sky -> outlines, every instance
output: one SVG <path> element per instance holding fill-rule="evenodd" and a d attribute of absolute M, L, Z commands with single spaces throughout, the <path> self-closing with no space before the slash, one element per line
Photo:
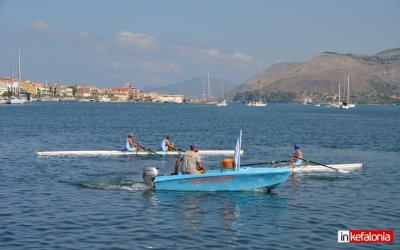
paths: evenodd
<path fill-rule="evenodd" d="M 165 1 L 147 0 L 86 0 L 0 0 L 0 76 L 10 76 L 13 67 L 14 76 L 18 75 L 18 48 L 21 52 L 21 69 L 22 79 L 71 85 L 94 85 L 100 87 L 117 87 L 127 83 L 139 89 L 174 84 L 196 77 L 210 75 L 240 84 L 278 62 L 298 62 L 310 59 L 325 51 L 371 55 L 386 50 L 400 47 L 400 0 L 283 0 L 279 1 L 257 0 L 172 0 Z"/>

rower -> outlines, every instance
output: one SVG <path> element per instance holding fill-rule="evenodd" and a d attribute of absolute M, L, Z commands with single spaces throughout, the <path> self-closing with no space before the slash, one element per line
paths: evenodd
<path fill-rule="evenodd" d="M 131 132 L 128 136 L 128 137 L 126 141 L 126 150 L 131 152 L 140 151 L 141 149 L 139 145 L 140 142 L 134 142 L 133 138 L 133 134 Z"/>
<path fill-rule="evenodd" d="M 202 164 L 200 155 L 198 154 L 199 148 L 198 144 L 194 144 L 190 146 L 190 150 L 185 152 L 182 157 L 178 158 L 176 161 L 175 170 L 174 174 L 178 174 L 179 166 L 182 161 L 182 165 L 181 172 L 183 174 L 200 174 L 205 173 L 205 169 L 203 164 Z"/>
<path fill-rule="evenodd" d="M 302 165 L 303 162 L 302 157 L 303 159 L 303 154 L 300 148 L 299 144 L 295 144 L 294 147 L 295 153 L 294 155 L 290 157 L 290 162 L 289 167 L 292 168 L 295 166 L 299 166 Z"/>
<path fill-rule="evenodd" d="M 175 147 L 171 140 L 170 136 L 168 135 L 166 135 L 166 138 L 161 142 L 160 149 L 165 152 L 168 151 L 173 151 L 177 149 Z"/>

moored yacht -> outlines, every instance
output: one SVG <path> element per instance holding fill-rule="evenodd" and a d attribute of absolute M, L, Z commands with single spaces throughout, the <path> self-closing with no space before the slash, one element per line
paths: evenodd
<path fill-rule="evenodd" d="M 20 49 L 18 49 L 18 81 L 17 86 L 15 91 L 16 93 L 12 96 L 10 96 L 6 102 L 8 104 L 19 104 L 28 103 L 29 101 L 27 94 L 23 93 L 21 93 L 20 88 L 21 80 L 21 76 L 20 53 Z"/>

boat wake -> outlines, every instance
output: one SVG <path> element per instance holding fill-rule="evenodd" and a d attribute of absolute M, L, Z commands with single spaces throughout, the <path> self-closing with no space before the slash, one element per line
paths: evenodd
<path fill-rule="evenodd" d="M 260 189 L 247 190 L 249 191 L 257 193 L 267 194 L 268 195 L 275 195 L 275 194 L 272 189 L 264 188 L 258 188 Z"/>
<path fill-rule="evenodd" d="M 110 190 L 115 190 L 134 191 L 145 191 L 150 189 L 152 189 L 143 182 L 119 183 L 94 182 L 78 182 L 74 183 L 70 183 L 79 187 L 91 189 Z"/>

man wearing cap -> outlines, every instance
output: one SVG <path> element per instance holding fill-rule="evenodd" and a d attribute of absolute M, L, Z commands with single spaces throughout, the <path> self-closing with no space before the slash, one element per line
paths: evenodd
<path fill-rule="evenodd" d="M 139 146 L 139 142 L 134 142 L 133 139 L 133 135 L 131 132 L 128 136 L 127 140 L 126 141 L 126 150 L 132 152 L 139 151 L 141 150 Z"/>
<path fill-rule="evenodd" d="M 178 174 L 179 166 L 182 161 L 182 165 L 181 172 L 183 174 L 200 174 L 205 173 L 205 169 L 201 161 L 201 158 L 198 152 L 199 148 L 198 144 L 194 144 L 190 146 L 190 150 L 185 152 L 182 157 L 181 157 L 176 161 L 175 170 L 174 174 Z"/>
<path fill-rule="evenodd" d="M 289 167 L 292 168 L 295 166 L 299 166 L 302 165 L 303 161 L 302 162 L 303 155 L 301 150 L 299 144 L 295 144 L 294 147 L 295 153 L 294 155 L 290 157 L 290 162 Z"/>
<path fill-rule="evenodd" d="M 165 139 L 161 142 L 160 149 L 165 152 L 168 151 L 172 151 L 176 150 L 175 146 L 174 145 L 171 141 L 171 139 L 169 135 L 167 135 Z"/>

